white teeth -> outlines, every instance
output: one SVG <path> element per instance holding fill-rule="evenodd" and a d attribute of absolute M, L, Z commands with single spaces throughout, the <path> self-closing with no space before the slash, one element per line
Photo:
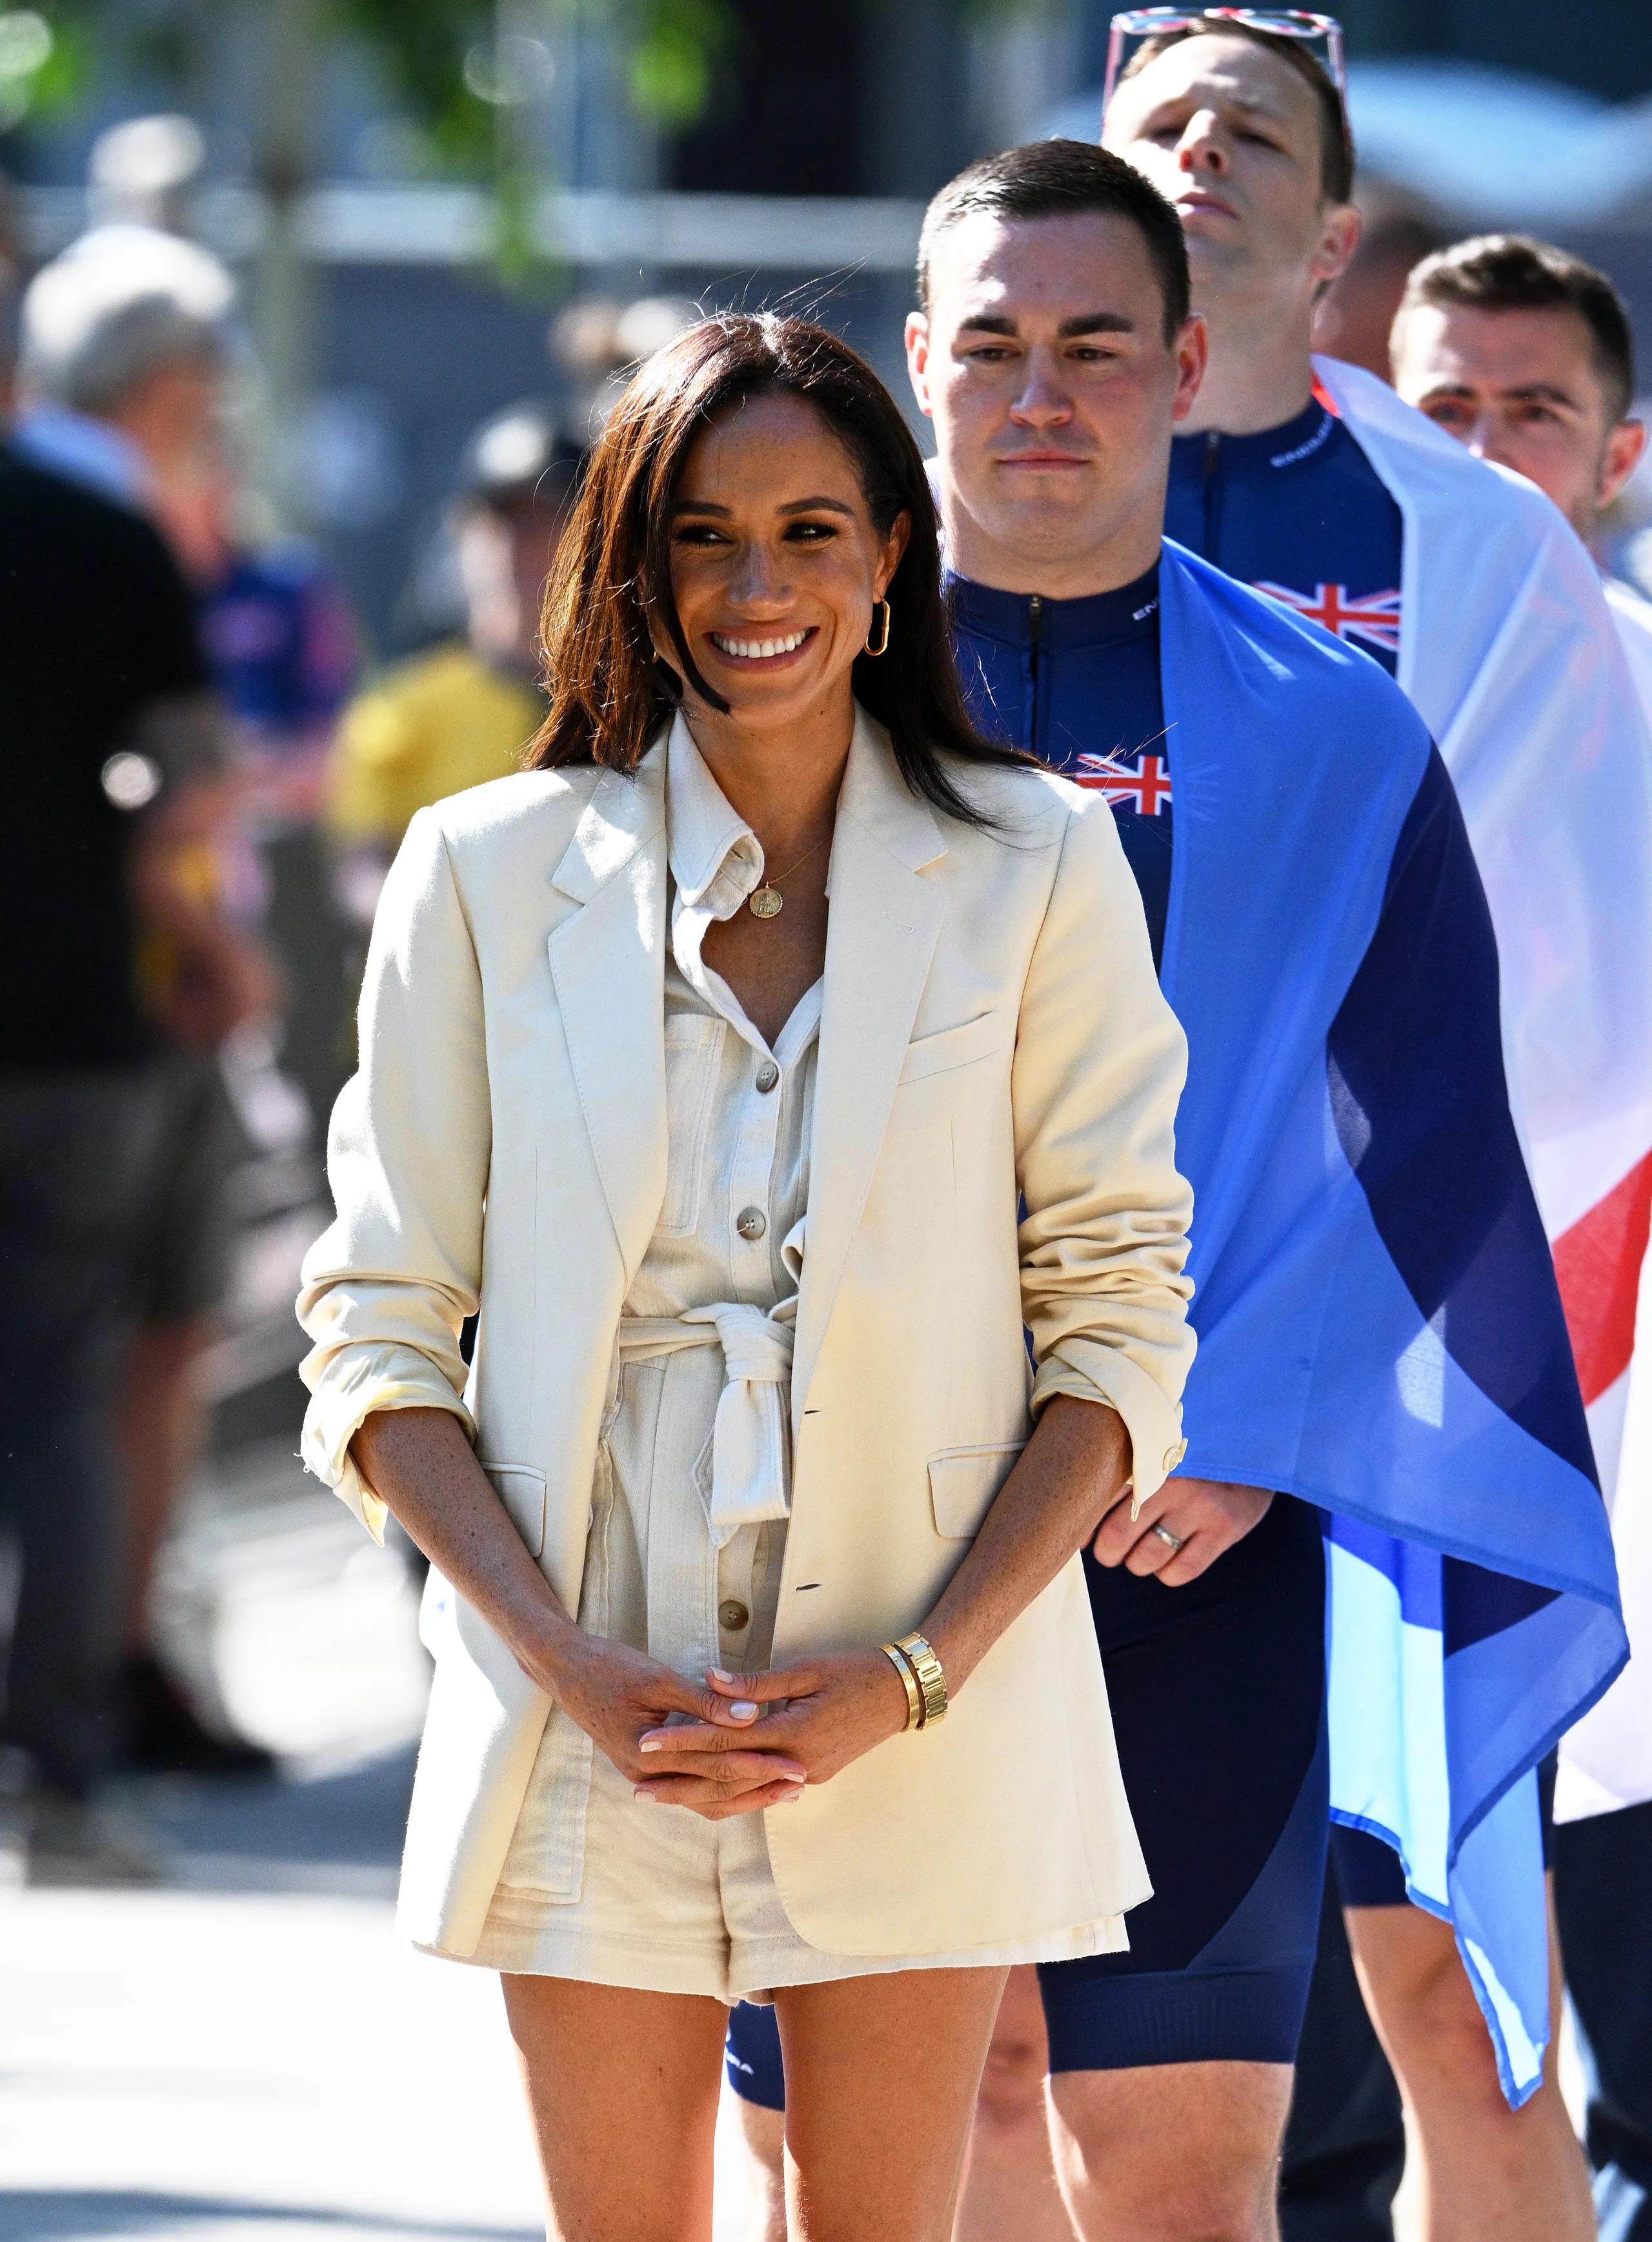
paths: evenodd
<path fill-rule="evenodd" d="M 738 640 L 715 631 L 710 634 L 714 641 L 724 654 L 748 660 L 767 660 L 793 651 L 801 647 L 808 634 L 805 630 L 782 638 L 761 641 Z"/>

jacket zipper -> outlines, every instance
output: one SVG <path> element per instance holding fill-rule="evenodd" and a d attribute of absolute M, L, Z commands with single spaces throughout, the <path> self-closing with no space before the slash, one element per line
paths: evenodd
<path fill-rule="evenodd" d="M 1033 594 L 1029 597 L 1028 609 L 1031 701 L 1028 746 L 1031 752 L 1043 759 L 1039 737 L 1040 641 L 1041 637 L 1042 601 L 1040 595 Z"/>
<path fill-rule="evenodd" d="M 1221 507 L 1219 473 L 1221 449 L 1220 433 L 1212 428 L 1205 433 L 1203 460 L 1203 519 L 1204 538 L 1202 557 L 1219 567 L 1219 553 Z"/>

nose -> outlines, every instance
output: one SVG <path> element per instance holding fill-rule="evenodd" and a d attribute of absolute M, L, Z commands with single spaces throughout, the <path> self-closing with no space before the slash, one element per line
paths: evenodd
<path fill-rule="evenodd" d="M 792 596 L 781 554 L 762 543 L 753 541 L 743 547 L 727 580 L 727 594 L 731 603 L 753 618 L 771 619 L 790 605 Z"/>
<path fill-rule="evenodd" d="M 1011 408 L 1011 417 L 1017 425 L 1042 429 L 1058 426 L 1071 418 L 1072 405 L 1059 379 L 1058 365 L 1054 353 L 1040 347 L 1029 352 L 1022 389 Z"/>
<path fill-rule="evenodd" d="M 1500 430 L 1490 412 L 1481 411 L 1474 420 L 1463 440 L 1466 446 L 1475 458 L 1507 466 L 1512 464 L 1500 440 Z"/>
<path fill-rule="evenodd" d="M 1179 169 L 1194 178 L 1202 173 L 1217 178 L 1226 177 L 1231 167 L 1231 156 L 1212 110 L 1198 111 L 1186 123 L 1176 151 Z"/>

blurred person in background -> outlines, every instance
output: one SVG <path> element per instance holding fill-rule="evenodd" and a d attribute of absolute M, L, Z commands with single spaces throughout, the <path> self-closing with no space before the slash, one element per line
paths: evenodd
<path fill-rule="evenodd" d="M 1359 243 L 1348 265 L 1320 299 L 1313 313 L 1313 349 L 1389 379 L 1389 334 L 1412 267 L 1450 240 L 1450 233 L 1427 205 L 1394 190 L 1383 188 L 1356 194 L 1361 218 Z"/>
<path fill-rule="evenodd" d="M 1210 346 L 1210 369 L 1172 460 L 1166 530 L 1228 572 L 1277 596 L 1390 669 L 1428 724 L 1457 788 L 1498 936 L 1509 1087 L 1561 1288 L 1601 1477 L 1615 1475 L 1617 1437 L 1590 1332 L 1629 1331 L 1649 1217 L 1638 1179 L 1652 1144 L 1652 805 L 1647 735 L 1594 574 L 1568 528 L 1531 487 L 1456 451 L 1374 375 L 1312 352 L 1315 309 L 1358 245 L 1352 142 L 1324 17 L 1286 17 L 1286 37 L 1219 10 L 1116 19 L 1125 30 L 1154 31 L 1124 64 L 1104 118 L 1103 140 L 1152 178 L 1179 209 Z M 1430 2242 L 1592 2234 L 1588 2177 L 1560 2092 L 1557 2071 L 1558 1947 L 1522 1862 L 1551 1850 L 1535 1771 L 1508 1793 L 1494 1816 L 1465 1823 L 1442 1769 L 1439 1831 L 1419 1809 L 1425 1786 L 1372 1789 L 1363 1767 L 1333 1758 L 1332 1859 L 1366 1997 L 1414 2117 Z M 1393 2101 L 1328 1920 L 1326 1969 L 1310 2005 L 1285 2164 L 1286 2234 L 1382 2233 L 1399 2167 Z M 1476 1918 L 1520 1922 L 1518 2029 L 1486 1982 L 1482 1943 L 1454 1943 L 1453 1912 L 1464 1934 Z M 1490 1660 L 1496 1639 L 1469 1575 L 1446 1577 L 1449 1634 Z M 1390 1683 L 1367 1693 L 1373 1735 L 1404 1702 L 1395 1611 Z M 1345 1579 L 1360 1559 L 1334 1550 Z"/>
<path fill-rule="evenodd" d="M 99 1796 L 117 1748 L 124 1503 L 109 1426 L 135 1298 L 135 1246 L 148 1217 L 165 1100 L 154 1036 L 210 1045 L 266 995 L 254 961 L 196 891 L 191 863 L 218 830 L 225 809 L 222 714 L 208 683 L 188 588 L 165 543 L 139 514 L 26 462 L 9 443 L 0 446 L 0 656 L 8 710 L 0 755 L 0 933 L 8 963 L 0 1003 L 0 1403 L 5 1420 L 0 1510 L 21 1551 L 21 1581 L 6 1664 L 3 1738 L 25 1755 L 30 1875 L 144 1879 L 157 1867 L 142 1834 L 110 1814 Z M 166 950 L 171 970 L 139 993 L 143 943 Z M 0 295 L 7 345 L 15 329 L 15 304 Z"/>
<path fill-rule="evenodd" d="M 194 1020 L 180 1017 L 171 998 L 181 958 L 165 940 L 147 944 L 140 966 L 170 1044 L 157 1070 L 161 1110 L 146 1205 L 138 1231 L 138 1319 L 128 1347 L 118 1415 L 127 1494 L 126 1653 L 120 1682 L 124 1761 L 141 1770 L 252 1774 L 273 1765 L 264 1748 L 205 1721 L 152 1641 L 151 1592 L 156 1561 L 206 1430 L 199 1373 L 228 1291 L 232 1239 L 227 1185 L 243 1144 L 218 1057 L 235 1031 L 276 1015 L 277 983 L 251 930 L 252 910 L 231 910 L 235 864 L 246 863 L 243 823 L 226 816 L 173 867 L 238 964 L 238 1003 Z M 196 581 L 198 620 L 225 632 L 249 606 L 250 588 L 228 539 L 223 393 L 233 350 L 233 281 L 218 260 L 195 245 L 144 225 L 119 223 L 92 230 L 37 276 L 24 297 L 18 450 L 33 463 L 76 480 L 153 521 Z M 244 686 L 247 669 L 265 689 L 268 662 L 219 665 L 218 683 Z M 287 728 L 305 751 L 308 735 L 303 722 Z M 247 787 L 236 784 L 235 809 L 244 814 Z"/>
<path fill-rule="evenodd" d="M 284 1063 L 303 1085 L 318 1130 L 347 1069 L 346 941 L 336 917 L 319 815 L 339 719 L 359 669 L 358 629 L 338 579 L 305 540 L 275 535 L 242 469 L 238 429 L 252 386 L 235 318 L 235 282 L 220 260 L 177 233 L 202 163 L 201 135 L 187 118 L 141 117 L 101 136 L 91 158 L 91 199 L 104 219 L 45 270 L 30 292 L 24 344 L 26 397 L 17 441 L 31 457 L 146 511 L 167 535 L 198 594 L 208 659 L 230 716 L 241 814 L 227 841 L 225 904 L 244 924 L 265 927 L 280 945 L 286 983 L 280 1046 Z"/>
<path fill-rule="evenodd" d="M 593 441 L 636 368 L 701 317 L 701 308 L 688 299 L 668 294 L 649 295 L 626 301 L 595 294 L 577 296 L 561 307 L 550 325 L 547 340 L 551 360 L 576 398 L 580 429 L 586 442 Z"/>
<path fill-rule="evenodd" d="M 547 408 L 525 400 L 491 418 L 471 437 L 449 520 L 466 618 L 464 640 L 445 642 L 393 668 L 367 688 L 345 711 L 331 782 L 327 812 L 337 854 L 337 888 L 346 915 L 359 928 L 370 926 L 386 873 L 415 811 L 447 795 L 518 770 L 546 708 L 538 683 L 540 609 L 544 584 L 571 507 L 583 455 Z"/>
<path fill-rule="evenodd" d="M 1472 238 L 1431 256 L 1412 273 L 1393 332 L 1393 378 L 1400 394 L 1477 455 L 1528 477 L 1560 507 L 1585 543 L 1595 547 L 1602 518 L 1643 457 L 1648 431 L 1631 410 L 1635 388 L 1632 331 L 1624 305 L 1608 277 L 1557 247 L 1523 237 Z M 1626 1620 L 1638 1658 L 1561 1745 L 1555 1844 L 1555 1896 L 1568 1983 L 1580 2024 L 1589 2092 L 1587 2132 L 1602 2233 L 1613 2242 L 1652 2242 L 1652 1480 L 1645 1444 L 1647 1397 L 1625 1378 L 1625 1462 L 1612 1505 Z M 1652 715 L 1652 607 L 1628 586 L 1606 578 L 1606 595 L 1641 704 Z"/>

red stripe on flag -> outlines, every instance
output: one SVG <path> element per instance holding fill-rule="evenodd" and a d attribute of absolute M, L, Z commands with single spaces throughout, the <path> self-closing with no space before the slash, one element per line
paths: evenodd
<path fill-rule="evenodd" d="M 1555 1241 L 1553 1252 L 1561 1299 L 1585 1405 L 1591 1404 L 1628 1367 L 1634 1347 L 1636 1300 L 1652 1214 L 1652 1153 L 1649 1153 L 1618 1185 Z"/>

